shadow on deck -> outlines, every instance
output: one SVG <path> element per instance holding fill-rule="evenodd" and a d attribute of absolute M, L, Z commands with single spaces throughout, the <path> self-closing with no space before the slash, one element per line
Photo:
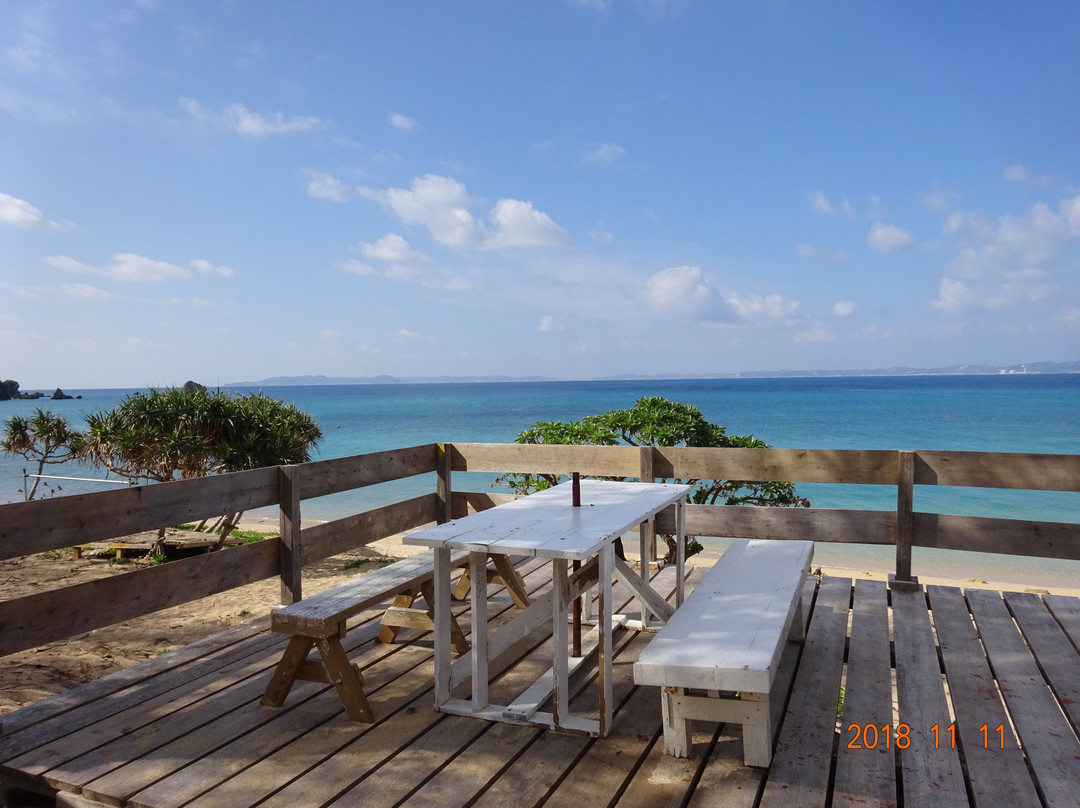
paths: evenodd
<path fill-rule="evenodd" d="M 769 770 L 743 767 L 739 728 L 699 726 L 691 759 L 678 761 L 664 754 L 657 689 L 634 686 L 631 666 L 650 636 L 617 630 L 614 669 L 615 723 L 610 737 L 599 740 L 433 712 L 431 636 L 406 630 L 392 646 L 375 642 L 382 609 L 365 612 L 352 622 L 344 647 L 361 668 L 377 722 L 371 726 L 348 722 L 332 686 L 299 681 L 282 709 L 263 708 L 258 702 L 285 644 L 263 618 L 5 716 L 0 743 L 0 774 L 11 787 L 11 806 L 57 791 L 57 804 L 139 806 L 573 806 L 843 806 L 1080 805 L 1080 598 L 931 587 L 904 593 L 874 581 L 810 578 L 805 594 L 810 622 L 805 646 L 789 643 L 773 700 L 773 716 L 780 724 L 775 756 Z M 549 637 L 532 635 L 506 653 L 491 699 L 498 703 L 501 689 L 520 690 L 550 664 Z M 551 586 L 549 567 L 532 563 L 520 567 L 532 592 Z M 492 590 L 492 620 L 513 609 L 503 590 Z M 586 676 L 578 683 L 596 703 Z"/>

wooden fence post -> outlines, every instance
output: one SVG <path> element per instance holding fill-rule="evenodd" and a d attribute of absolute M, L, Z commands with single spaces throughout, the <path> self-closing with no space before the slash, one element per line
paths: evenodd
<path fill-rule="evenodd" d="M 640 526 L 642 553 L 647 549 L 648 561 L 657 561 L 657 543 L 655 525 L 655 521 L 651 520 Z M 654 466 L 654 446 L 640 446 L 640 481 L 651 483 L 655 481 Z M 645 566 L 643 557 L 642 573 L 645 577 Z"/>
<path fill-rule="evenodd" d="M 437 488 L 436 492 L 437 498 L 436 515 L 437 523 L 441 524 L 453 520 L 452 499 L 453 494 L 451 481 L 452 467 L 453 444 L 438 444 L 436 465 L 437 479 Z"/>
<path fill-rule="evenodd" d="M 281 601 L 285 606 L 302 599 L 301 521 L 300 492 L 300 466 L 279 466 L 279 524 L 280 534 L 279 571 L 281 582 Z"/>
<path fill-rule="evenodd" d="M 898 480 L 896 530 L 896 564 L 895 575 L 891 577 L 894 588 L 918 588 L 918 580 L 911 573 L 914 526 L 913 495 L 915 471 L 915 452 L 901 450 L 898 454 Z"/>

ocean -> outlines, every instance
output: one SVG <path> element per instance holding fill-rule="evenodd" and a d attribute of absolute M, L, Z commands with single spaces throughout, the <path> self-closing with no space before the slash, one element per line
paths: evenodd
<path fill-rule="evenodd" d="M 325 434 L 312 459 L 331 458 L 433 442 L 508 442 L 537 420 L 568 420 L 631 405 L 641 396 L 657 395 L 698 407 L 709 420 L 725 426 L 729 434 L 751 434 L 778 448 L 917 449 L 1080 454 L 1080 374 L 1036 375 L 865 377 L 345 385 L 266 387 L 263 393 L 293 404 L 317 418 Z M 1080 523 L 1080 494 L 918 487 L 914 506 L 921 511 Z M 434 489 L 432 479 L 419 478 L 304 503 L 305 519 L 328 519 Z M 41 407 L 63 415 L 75 426 L 81 426 L 86 413 L 112 408 L 133 390 L 65 390 L 81 399 L 0 402 L 0 420 Z M 895 489 L 887 487 L 802 484 L 798 489 L 815 507 L 895 509 Z M 0 503 L 22 500 L 23 469 L 34 472 L 28 460 L 0 454 Z M 62 495 L 110 488 L 110 483 L 52 480 L 46 494 Z M 105 477 L 104 472 L 82 464 L 49 467 L 45 473 L 73 477 Z M 493 475 L 469 475 L 455 487 L 482 491 L 492 484 Z M 255 392 L 255 387 L 229 387 L 233 393 Z"/>

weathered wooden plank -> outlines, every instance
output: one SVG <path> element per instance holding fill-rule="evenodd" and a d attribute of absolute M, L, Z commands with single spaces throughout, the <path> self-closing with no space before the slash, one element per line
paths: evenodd
<path fill-rule="evenodd" d="M 916 484 L 1058 491 L 1080 491 L 1080 455 L 941 451 L 918 451 L 916 459 Z"/>
<path fill-rule="evenodd" d="M 636 478 L 639 471 L 639 451 L 635 446 L 616 447 L 594 446 L 457 443 L 453 445 L 453 471 L 524 472 L 539 474 L 568 474 L 577 470 L 585 475 Z"/>
<path fill-rule="evenodd" d="M 113 720 L 97 728 L 100 745 L 46 773 L 45 777 L 77 785 L 85 796 L 112 804 L 168 806 L 209 788 L 202 776 L 208 769 L 223 777 L 232 771 L 230 759 L 208 759 L 204 756 L 239 738 L 255 744 L 268 725 L 287 720 L 303 704 L 313 724 L 337 714 L 342 707 L 331 686 L 302 681 L 294 690 L 298 700 L 287 710 L 268 710 L 259 706 L 258 698 L 266 681 L 266 672 L 275 659 L 271 656 L 252 659 L 248 665 L 221 675 L 230 683 L 227 688 L 216 682 L 201 691 L 187 686 L 172 694 L 174 701 L 162 699 L 150 709 L 133 714 L 131 723 Z M 359 665 L 368 666 L 396 655 L 393 648 L 372 642 L 380 627 L 372 620 L 345 638 Z M 375 686 L 385 683 L 397 674 L 378 666 L 372 677 Z M 144 803 L 142 792 L 173 776 L 172 789 L 162 786 Z M 192 764 L 198 765 L 198 777 L 192 778 Z"/>
<path fill-rule="evenodd" d="M 892 705 L 892 674 L 890 660 L 887 590 L 885 583 L 880 581 L 856 580 L 852 612 L 850 646 L 845 685 L 833 799 L 833 806 L 861 805 L 882 808 L 896 805 L 894 719 Z"/>
<path fill-rule="evenodd" d="M 263 541 L 69 586 L 43 592 L 13 600 L 0 601 L 0 656 L 79 634 L 278 575 L 278 545 L 276 541 Z"/>
<path fill-rule="evenodd" d="M 399 653 L 419 654 L 423 662 L 409 676 L 382 687 L 369 688 L 369 698 L 376 716 L 376 724 L 360 725 L 336 719 L 296 738 L 206 794 L 193 804 L 202 808 L 243 808 L 270 796 L 267 806 L 321 805 L 335 798 L 407 745 L 411 739 L 420 737 L 445 716 L 432 710 L 434 670 L 430 647 L 400 646 Z M 519 567 L 532 594 L 549 585 L 544 564 L 528 562 Z M 538 643 L 534 637 L 514 647 L 500 665 L 510 665 Z M 507 601 L 492 622 L 516 612 Z"/>
<path fill-rule="evenodd" d="M 236 660 L 280 643 L 280 638 L 268 634 L 269 620 L 268 616 L 228 629 L 162 655 L 78 686 L 3 716 L 3 733 L 0 737 L 0 762 L 66 735 L 71 734 L 135 703 L 142 703 L 169 689 L 218 669 Z"/>
<path fill-rule="evenodd" d="M 1012 554 L 1049 558 L 1080 560 L 1080 524 L 1039 522 L 982 517 L 921 513 L 915 513 L 915 546 L 969 551 Z"/>
<path fill-rule="evenodd" d="M 425 444 L 417 446 L 300 464 L 301 498 L 307 499 L 432 472 L 437 469 L 438 444 Z"/>
<path fill-rule="evenodd" d="M 657 478 L 745 480 L 749 481 L 782 480 L 794 482 L 819 482 L 896 485 L 896 452 L 884 450 L 834 450 L 656 447 L 654 457 L 653 474 Z"/>
<path fill-rule="evenodd" d="M 276 504 L 278 495 L 277 466 L 220 475 L 33 501 L 0 505 L 0 560 L 112 538 Z"/>
<path fill-rule="evenodd" d="M 225 783 L 274 753 L 284 745 L 297 743 L 308 731 L 329 721 L 336 725 L 353 724 L 353 732 L 342 731 L 338 737 L 358 738 L 373 725 L 343 721 L 341 704 L 322 694 L 278 713 L 249 732 L 239 734 L 236 720 L 223 720 L 199 730 L 206 736 L 213 735 L 218 743 L 232 736 L 233 740 L 209 755 L 175 771 L 132 796 L 129 805 L 133 808 L 176 808 L 202 796 L 206 805 L 219 805 L 222 792 L 213 790 L 214 784 Z M 430 655 L 420 646 L 404 647 L 391 654 L 389 649 L 369 646 L 354 658 L 365 667 L 365 683 L 377 716 L 381 717 L 418 697 L 428 689 L 430 670 Z M 170 756 L 184 759 L 179 746 L 174 746 Z M 262 711 L 247 706 L 243 711 L 254 715 Z M 248 794 L 248 805 L 256 801 Z M 187 756 L 197 759 L 197 752 Z M 368 632 L 364 639 L 371 640 Z"/>
<path fill-rule="evenodd" d="M 435 521 L 437 503 L 435 494 L 427 494 L 415 498 L 328 522 L 303 528 L 301 532 L 302 557 L 304 566 L 367 544 Z"/>
<path fill-rule="evenodd" d="M 943 717 L 936 727 L 911 727 L 912 742 L 931 748 L 962 746 L 972 792 L 977 808 L 994 808 L 1005 805 L 1038 806 L 1040 802 L 1022 753 L 1010 728 L 1006 729 L 1008 742 L 1003 749 L 984 746 L 979 729 L 981 725 L 1009 727 L 1009 722 L 990 668 L 961 591 L 956 588 L 927 586 L 956 720 L 954 725 Z"/>
<path fill-rule="evenodd" d="M 891 545 L 895 543 L 895 512 L 875 511 L 708 505 L 688 505 L 684 506 L 686 531 L 687 535 L 744 538 L 794 539 Z M 657 515 L 656 528 L 659 533 L 675 534 L 674 509 L 670 508 Z"/>
<path fill-rule="evenodd" d="M 910 590 L 893 588 L 892 597 L 898 714 L 898 722 L 912 728 L 913 733 L 926 732 L 935 724 L 943 725 L 948 722 L 949 712 L 934 637 L 930 623 L 925 594 L 922 589 Z M 934 748 L 926 744 L 914 743 L 898 750 L 905 803 L 916 805 L 932 805 L 938 808 L 953 806 L 969 806 L 963 773 L 957 751 L 950 748 Z"/>
<path fill-rule="evenodd" d="M 785 714 L 760 805 L 764 808 L 809 808 L 826 804 L 832 755 L 852 584 L 849 579 L 825 577 L 819 586 L 792 695 Z"/>
<path fill-rule="evenodd" d="M 1075 731 L 1080 732 L 1080 655 L 1037 594 L 1006 592 L 1003 598 L 1020 627 L 1029 646 L 1064 712 L 1071 722 Z"/>
<path fill-rule="evenodd" d="M 967 590 L 966 596 L 1006 705 L 1047 805 L 1052 806 L 1075 806 L 1080 775 L 1080 744 L 1050 691 L 1037 665 L 998 592 L 983 590 Z M 979 725 L 986 727 L 986 737 L 979 740 L 999 748 L 1001 739 L 997 727 L 984 719 Z M 1007 728 L 1000 731 L 1007 738 Z"/>
<path fill-rule="evenodd" d="M 1075 648 L 1080 652 L 1080 598 L 1057 595 L 1045 595 L 1043 599 L 1048 608 L 1053 612 L 1054 616 L 1067 634 Z"/>

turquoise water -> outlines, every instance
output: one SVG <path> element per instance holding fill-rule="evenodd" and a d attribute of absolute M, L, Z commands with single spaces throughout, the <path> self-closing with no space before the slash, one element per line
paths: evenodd
<path fill-rule="evenodd" d="M 265 388 L 265 393 L 297 405 L 317 418 L 326 436 L 314 459 L 339 457 L 436 441 L 508 442 L 536 420 L 566 420 L 631 405 L 642 395 L 659 395 L 699 407 L 708 419 L 727 427 L 730 434 L 752 434 L 779 448 L 922 449 L 1080 454 L 1080 375 L 1032 375 L 1024 376 L 870 377 L 795 379 L 755 379 L 305 386 Z M 916 510 L 1080 523 L 1080 494 L 918 488 Z M 394 498 L 433 490 L 433 481 L 422 478 L 305 503 L 305 518 L 326 519 L 372 507 Z M 44 408 L 64 415 L 76 426 L 87 412 L 111 408 L 132 390 L 67 390 L 82 400 L 0 402 L 0 419 Z M 871 486 L 799 485 L 815 507 L 895 509 L 895 489 Z M 22 469 L 31 465 L 17 456 L 0 455 L 0 502 L 21 501 Z M 77 482 L 52 481 L 65 494 L 105 489 L 112 486 Z M 101 471 L 71 464 L 45 472 L 70 476 L 105 476 Z M 458 489 L 484 490 L 491 484 L 491 475 L 468 475 L 474 479 L 455 482 Z M 235 392 L 251 392 L 250 388 L 230 388 Z"/>

